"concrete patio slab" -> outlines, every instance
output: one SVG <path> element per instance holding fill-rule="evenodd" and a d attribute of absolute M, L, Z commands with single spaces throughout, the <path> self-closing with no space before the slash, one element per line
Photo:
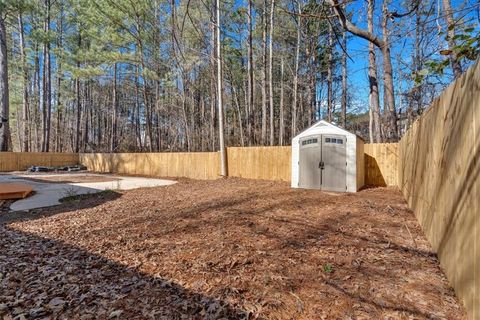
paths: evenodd
<path fill-rule="evenodd" d="M 77 175 L 75 174 L 51 174 L 39 175 L 17 174 L 10 174 L 0 175 L 0 183 L 20 182 L 30 186 L 34 189 L 35 194 L 27 198 L 14 202 L 10 207 L 10 211 L 22 211 L 51 206 L 60 204 L 59 200 L 66 197 L 70 196 L 96 193 L 107 190 L 128 190 L 147 187 L 154 187 L 171 185 L 176 183 L 176 181 L 138 177 L 131 177 L 107 175 L 99 175 L 87 173 L 87 175 L 92 176 L 111 177 L 113 181 L 101 182 L 67 183 L 54 183 L 33 181 L 28 179 L 37 178 L 59 176 L 65 177 Z"/>

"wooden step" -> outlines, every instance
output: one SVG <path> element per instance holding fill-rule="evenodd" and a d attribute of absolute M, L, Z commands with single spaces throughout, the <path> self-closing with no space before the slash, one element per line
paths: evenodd
<path fill-rule="evenodd" d="M 12 183 L 0 183 L 0 200 L 22 199 L 26 197 L 33 191 L 32 187 L 26 184 Z"/>

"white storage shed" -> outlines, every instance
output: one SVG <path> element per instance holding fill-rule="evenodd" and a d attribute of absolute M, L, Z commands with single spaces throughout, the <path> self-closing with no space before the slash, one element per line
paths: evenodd
<path fill-rule="evenodd" d="M 318 189 L 331 191 L 344 192 L 357 192 L 364 184 L 364 141 L 356 135 L 323 120 L 316 123 L 296 136 L 292 140 L 292 161 L 291 184 L 292 188 Z"/>

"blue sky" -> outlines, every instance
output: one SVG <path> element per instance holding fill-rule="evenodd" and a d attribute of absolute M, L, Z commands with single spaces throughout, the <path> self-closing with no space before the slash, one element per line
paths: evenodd
<path fill-rule="evenodd" d="M 356 36 L 350 35 L 348 45 L 348 50 L 349 54 L 352 59 L 348 59 L 348 70 L 349 92 L 351 96 L 351 103 L 353 107 L 359 107 L 365 111 L 368 107 L 368 79 L 367 75 L 368 69 L 368 42 Z M 413 24 L 411 28 L 407 28 L 412 34 L 406 34 L 400 38 L 392 38 L 392 55 L 394 67 L 394 75 L 398 75 L 399 71 L 402 67 L 397 60 L 398 55 L 407 61 L 409 61 L 411 53 L 411 40 L 413 37 Z M 451 0 L 456 18 L 464 15 L 478 24 L 480 20 L 480 2 L 477 0 Z M 366 29 L 366 0 L 352 0 L 347 7 L 347 12 L 353 13 L 352 22 L 362 28 Z M 402 0 L 392 0 L 389 6 L 390 10 L 397 10 L 401 12 L 405 11 Z M 396 87 L 397 93 L 412 85 L 412 81 L 406 82 L 396 82 Z M 380 9 L 381 1 L 378 0 L 376 5 L 375 24 L 378 25 L 380 21 L 381 13 Z M 246 0 L 234 0 L 234 8 L 246 5 Z M 405 17 L 401 20 L 406 23 L 410 22 L 411 17 Z M 445 82 L 449 83 L 450 75 L 445 75 Z M 378 51 L 376 59 L 381 59 L 381 55 Z M 444 25 L 443 16 L 439 20 L 442 25 Z M 52 22 L 52 29 L 55 29 L 55 24 Z M 381 70 L 379 70 L 379 77 L 381 80 Z M 234 37 L 238 34 L 228 35 Z M 53 64 L 55 64 L 55 56 L 53 59 Z M 246 36 L 245 31 L 242 37 Z M 27 23 L 26 28 L 30 28 Z M 430 23 L 436 23 L 434 20 Z"/>
<path fill-rule="evenodd" d="M 356 36 L 351 36 L 349 40 L 348 47 L 349 53 L 353 60 L 348 60 L 348 67 L 349 87 L 354 90 L 353 103 L 362 104 L 368 102 L 368 79 L 367 75 L 368 69 L 368 42 Z M 398 70 L 403 67 L 398 63 L 396 57 L 399 56 L 408 61 L 410 60 L 411 50 L 411 40 L 413 37 L 414 25 L 410 28 L 406 28 L 413 34 L 405 34 L 403 37 L 392 39 L 392 54 L 395 75 L 398 75 Z M 478 25 L 480 4 L 477 0 L 451 0 L 453 9 L 455 12 L 455 19 L 466 14 L 466 18 L 470 19 Z M 351 3 L 346 10 L 353 13 L 352 22 L 358 26 L 366 29 L 366 1 L 358 0 Z M 406 11 L 402 6 L 403 1 L 393 0 L 389 6 L 390 10 L 397 10 L 400 12 Z M 401 89 L 406 87 L 408 83 L 401 83 L 397 82 L 396 87 L 397 92 Z M 381 14 L 378 7 L 375 16 L 377 25 Z M 449 74 L 445 74 L 445 81 L 449 82 L 451 77 Z M 404 16 L 404 22 L 408 23 L 410 18 Z M 443 16 L 439 21 L 443 27 L 444 25 Z M 377 59 L 381 57 L 381 53 L 377 52 Z M 381 4 L 378 0 L 377 7 Z M 429 23 L 436 23 L 436 20 Z M 378 77 L 381 78 L 381 73 Z"/>

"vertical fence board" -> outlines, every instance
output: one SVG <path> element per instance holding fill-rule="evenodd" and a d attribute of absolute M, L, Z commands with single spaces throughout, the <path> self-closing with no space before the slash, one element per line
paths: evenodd
<path fill-rule="evenodd" d="M 30 165 L 52 166 L 73 165 L 79 162 L 87 166 L 89 170 L 97 172 L 113 172 L 133 175 L 173 177 L 185 177 L 197 179 L 215 179 L 219 177 L 220 166 L 218 153 L 214 152 L 192 153 L 120 153 L 112 154 L 108 153 L 74 154 L 48 153 L 19 153 L 5 152 L 0 154 L 0 171 L 7 171 L 26 170 Z M 228 174 L 232 177 L 237 177 L 283 181 L 290 181 L 291 175 L 291 147 L 227 147 Z M 365 144 L 365 184 L 370 185 L 396 185 L 397 153 L 395 144 Z"/>
<path fill-rule="evenodd" d="M 398 186 L 398 143 L 380 143 L 378 144 L 364 144 L 365 159 L 364 157 L 365 165 L 365 185 L 370 186 Z"/>
<path fill-rule="evenodd" d="M 89 170 L 97 172 L 109 172 L 122 174 L 135 175 L 165 177 L 184 177 L 196 179 L 215 179 L 219 177 L 219 159 L 218 154 L 214 152 L 196 153 L 188 153 L 127 153 L 105 154 L 96 153 L 88 154 L 80 154 L 80 161 L 87 166 Z"/>
<path fill-rule="evenodd" d="M 17 171 L 23 171 L 32 166 L 41 166 L 52 167 L 74 165 L 79 163 L 79 154 L 63 153 L 37 153 L 15 152 L 0 152 L 0 172 Z"/>
<path fill-rule="evenodd" d="M 438 256 L 447 277 L 467 309 L 469 319 L 480 319 L 480 216 L 479 212 L 480 192 L 480 61 L 442 93 L 408 131 L 399 143 L 399 186 Z"/>
<path fill-rule="evenodd" d="M 89 170 L 97 172 L 112 172 L 132 175 L 186 177 L 198 179 L 215 179 L 219 177 L 219 155 L 215 152 L 193 153 L 122 153 L 112 154 L 108 153 L 74 154 L 48 153 L 21 153 L 5 152 L 0 154 L 0 171 L 11 171 L 24 170 L 33 165 L 52 166 L 73 165 L 80 162 L 87 166 Z M 227 147 L 228 176 L 246 178 L 285 181 L 290 181 L 291 173 L 291 147 Z M 396 153 L 394 144 L 381 144 L 375 145 L 365 144 L 365 153 L 374 158 L 374 163 L 365 158 L 365 183 L 371 185 L 386 185 L 395 185 L 395 180 L 391 177 L 396 177 Z M 390 167 L 388 162 L 394 163 Z"/>
<path fill-rule="evenodd" d="M 229 147 L 227 150 L 228 168 L 229 176 L 256 179 L 260 179 L 284 181 L 290 181 L 291 173 L 291 147 Z"/>

